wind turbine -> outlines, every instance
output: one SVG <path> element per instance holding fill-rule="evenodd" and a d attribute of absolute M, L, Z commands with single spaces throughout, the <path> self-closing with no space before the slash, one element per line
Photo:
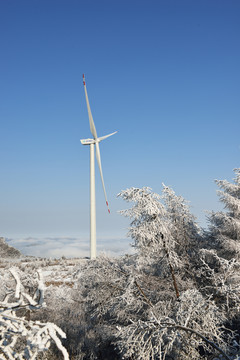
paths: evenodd
<path fill-rule="evenodd" d="M 103 140 L 115 134 L 116 132 L 100 137 L 98 137 L 92 115 L 89 103 L 86 85 L 85 77 L 83 73 L 83 82 L 85 94 L 88 113 L 90 128 L 90 130 L 93 136 L 93 139 L 87 138 L 89 139 L 82 139 L 80 140 L 83 145 L 90 145 L 90 259 L 96 258 L 96 210 L 95 187 L 95 162 L 94 158 L 95 148 L 96 146 L 96 157 L 100 173 L 104 194 L 107 207 L 110 214 L 110 212 L 104 182 L 102 170 L 99 143 Z"/>

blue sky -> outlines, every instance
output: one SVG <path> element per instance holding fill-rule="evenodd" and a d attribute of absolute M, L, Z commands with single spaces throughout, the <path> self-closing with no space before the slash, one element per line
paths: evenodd
<path fill-rule="evenodd" d="M 116 212 L 127 205 L 115 197 L 121 190 L 132 186 L 136 187 L 149 186 L 156 192 L 161 193 L 161 183 L 172 186 L 176 193 L 190 201 L 192 212 L 198 217 L 201 226 L 206 224 L 204 210 L 216 210 L 221 209 L 216 193 L 215 179 L 233 179 L 232 169 L 239 167 L 240 143 L 239 137 L 240 53 L 239 41 L 240 31 L 240 1 L 204 0 L 187 1 L 95 0 L 88 1 L 74 0 L 8 0 L 0 2 L 0 42 L 1 46 L 0 69 L 0 118 L 1 126 L 0 159 L 1 168 L 0 185 L 1 206 L 0 211 L 0 235 L 10 238 L 68 238 L 87 239 L 89 224 L 89 148 L 81 145 L 79 139 L 90 137 L 90 133 L 81 73 L 85 73 L 90 103 L 97 131 L 99 136 L 118 130 L 117 134 L 101 143 L 101 153 L 104 178 L 112 215 L 107 213 L 99 174 L 96 179 L 97 207 L 97 230 L 99 237 L 109 239 L 109 248 L 114 239 L 124 239 L 129 222 Z"/>

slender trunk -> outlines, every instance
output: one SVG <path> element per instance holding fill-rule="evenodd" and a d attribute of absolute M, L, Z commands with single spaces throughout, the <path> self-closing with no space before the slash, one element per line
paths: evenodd
<path fill-rule="evenodd" d="M 163 246 L 167 257 L 170 270 L 173 281 L 174 288 L 176 293 L 176 297 L 179 298 L 180 294 L 179 292 L 177 283 L 173 267 L 170 261 L 169 251 L 168 250 L 166 246 L 166 241 L 165 243 L 164 235 L 161 233 L 160 235 L 163 241 Z"/>
<path fill-rule="evenodd" d="M 176 279 L 173 268 L 170 262 L 169 263 L 170 271 L 172 276 L 174 287 L 176 293 L 176 297 L 179 298 L 180 294 L 179 293 L 177 284 Z"/>

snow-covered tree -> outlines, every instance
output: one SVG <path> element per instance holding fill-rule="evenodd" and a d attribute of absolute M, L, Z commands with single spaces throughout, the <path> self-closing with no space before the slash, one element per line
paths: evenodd
<path fill-rule="evenodd" d="M 228 347 L 228 333 L 223 330 L 229 308 L 219 303 L 213 293 L 219 293 L 219 289 L 216 289 L 216 283 L 222 280 L 222 291 L 229 304 L 239 305 L 237 298 L 239 291 L 239 287 L 230 285 L 228 275 L 237 269 L 238 265 L 222 264 L 222 273 L 218 275 L 213 272 L 209 273 L 209 265 L 201 252 L 201 233 L 194 217 L 190 212 L 188 206 L 182 197 L 176 195 L 172 189 L 164 185 L 162 196 L 152 193 L 150 188 L 137 189 L 133 188 L 123 191 L 118 195 L 128 202 L 134 202 L 133 208 L 122 211 L 122 215 L 129 216 L 132 220 L 128 234 L 133 238 L 137 253 L 137 264 L 141 260 L 142 265 L 146 261 L 153 268 L 154 262 L 149 260 L 156 259 L 160 268 L 165 271 L 145 273 L 144 266 L 137 268 L 142 274 L 140 284 L 148 274 L 147 284 L 154 283 L 154 280 L 149 278 L 150 274 L 162 284 L 162 288 L 158 289 L 158 295 L 152 299 L 151 292 L 144 289 L 150 300 L 149 310 L 153 315 L 124 326 L 119 326 L 119 347 L 126 358 L 151 359 L 200 359 L 199 346 L 203 348 L 205 353 L 215 351 L 211 347 L 220 352 Z M 177 298 L 167 299 L 165 290 L 169 288 L 169 275 L 171 273 Z M 227 355 L 222 352 L 222 357 L 228 359 Z M 222 350 L 217 349 L 220 344 Z M 238 313 L 238 307 L 234 313 Z"/>
<path fill-rule="evenodd" d="M 209 239 L 215 246 L 219 254 L 223 257 L 227 259 L 235 258 L 240 260 L 240 168 L 234 170 L 236 176 L 233 183 L 231 183 L 226 180 L 216 180 L 217 185 L 221 190 L 218 191 L 218 193 L 220 200 L 224 205 L 228 212 L 212 212 L 209 217 L 210 223 L 210 234 Z"/>
<path fill-rule="evenodd" d="M 240 263 L 235 259 L 228 260 L 218 256 L 217 252 L 215 250 L 201 249 L 199 252 L 199 260 L 200 260 L 196 275 L 198 279 L 198 284 L 201 292 L 207 296 L 211 296 L 214 301 L 227 317 L 229 322 L 236 317 L 239 317 L 240 313 Z"/>
<path fill-rule="evenodd" d="M 134 241 L 134 245 L 138 252 L 138 264 L 145 271 L 155 271 L 167 274 L 171 273 L 173 284 L 177 297 L 179 297 L 179 291 L 174 269 L 182 266 L 182 263 L 176 251 L 177 242 L 173 236 L 173 224 L 164 206 L 160 201 L 161 197 L 157 194 L 152 192 L 150 188 L 145 187 L 141 189 L 137 188 L 129 188 L 117 195 L 121 197 L 126 201 L 135 203 L 130 209 L 121 211 L 121 214 L 132 219 L 132 220 L 128 234 Z"/>
<path fill-rule="evenodd" d="M 175 272 L 182 268 L 189 270 L 190 257 L 194 259 L 196 251 L 199 246 L 200 230 L 196 223 L 195 217 L 189 212 L 189 207 L 183 197 L 177 196 L 171 188 L 163 185 L 163 195 L 161 196 L 152 192 L 150 188 L 131 188 L 123 191 L 118 195 L 128 202 L 134 202 L 133 206 L 129 209 L 121 211 L 121 214 L 131 218 L 132 220 L 128 234 L 134 241 L 134 245 L 137 249 L 139 262 L 145 268 L 149 263 L 152 271 L 155 268 L 162 273 L 168 274 L 171 273 L 172 279 L 177 297 L 179 296 L 178 282 L 176 277 Z"/>
<path fill-rule="evenodd" d="M 171 304 L 169 304 L 161 300 L 149 310 L 149 318 L 144 321 L 140 320 L 131 323 L 126 327 L 118 326 L 118 339 L 117 343 L 120 349 L 124 359 L 137 359 L 142 360 L 159 359 L 157 360 L 172 359 L 199 360 L 201 356 L 199 352 L 200 347 L 206 351 L 204 352 L 219 353 L 226 359 L 230 359 L 222 349 L 226 350 L 226 343 L 224 343 L 223 332 L 221 328 L 222 319 L 222 315 L 218 310 L 215 304 L 209 299 L 204 298 L 196 289 L 184 291 L 178 300 Z M 222 344 L 220 348 L 217 344 Z"/>
<path fill-rule="evenodd" d="M 171 236 L 170 225 L 166 210 L 160 200 L 161 197 L 157 194 L 152 192 L 151 188 L 145 187 L 143 188 L 132 188 L 122 191 L 117 195 L 127 202 L 135 203 L 130 209 L 120 211 L 121 214 L 132 219 L 132 220 L 128 234 L 134 241 L 134 245 L 136 248 L 142 255 L 149 256 L 159 255 L 163 250 L 163 242 L 160 234 L 162 234 L 165 240 L 165 245 L 171 254 L 174 247 L 174 242 L 170 238 Z"/>
<path fill-rule="evenodd" d="M 229 342 L 223 327 L 225 319 L 224 313 L 210 296 L 202 294 L 198 289 L 193 288 L 182 291 L 179 297 L 174 296 L 174 289 L 170 289 L 168 283 L 164 281 L 161 275 L 146 273 L 136 265 L 136 257 L 130 256 L 116 259 L 100 256 L 96 260 L 89 263 L 81 271 L 81 275 L 77 284 L 75 301 L 83 306 L 86 316 L 85 328 L 82 328 L 83 341 L 81 347 L 82 355 L 81 359 L 123 359 L 150 360 L 157 359 L 194 360 L 207 359 L 207 354 L 222 355 L 221 359 L 232 359 L 226 354 L 229 350 Z"/>
<path fill-rule="evenodd" d="M 163 184 L 163 199 L 168 217 L 171 223 L 171 235 L 175 242 L 175 249 L 178 254 L 181 258 L 183 262 L 188 260 L 189 256 L 194 255 L 199 246 L 200 234 L 200 229 L 197 224 L 195 216 L 192 214 L 190 212 L 189 206 L 186 201 L 182 196 L 177 196 L 173 190 L 169 187 Z"/>

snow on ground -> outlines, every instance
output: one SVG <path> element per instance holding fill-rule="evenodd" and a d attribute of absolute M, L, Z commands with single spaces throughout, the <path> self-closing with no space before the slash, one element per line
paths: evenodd
<path fill-rule="evenodd" d="M 79 270 L 79 265 L 84 263 L 90 260 L 81 258 L 65 259 L 48 259 L 42 258 L 28 257 L 22 256 L 21 258 L 15 259 L 0 259 L 0 268 L 5 270 L 13 267 L 17 267 L 21 270 L 25 272 L 33 270 L 43 269 L 42 270 L 45 286 L 47 287 L 51 285 L 60 286 L 62 285 L 73 286 L 74 281 Z"/>

